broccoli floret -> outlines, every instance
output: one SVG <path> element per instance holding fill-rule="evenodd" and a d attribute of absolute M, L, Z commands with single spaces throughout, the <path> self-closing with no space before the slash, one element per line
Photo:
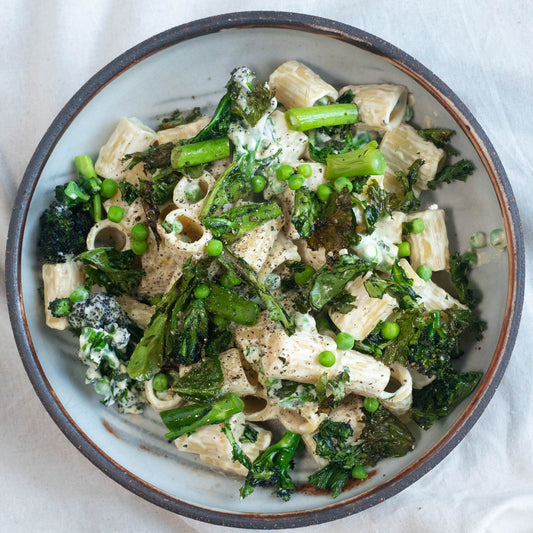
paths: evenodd
<path fill-rule="evenodd" d="M 62 263 L 82 252 L 86 249 L 86 237 L 93 223 L 92 217 L 88 211 L 76 207 L 70 208 L 64 203 L 55 200 L 43 213 L 40 218 L 40 230 L 38 244 L 39 257 L 45 262 L 54 263 Z"/>
<path fill-rule="evenodd" d="M 86 327 L 104 329 L 114 324 L 122 328 L 127 328 L 131 326 L 132 322 L 115 298 L 104 293 L 90 294 L 87 299 L 73 304 L 72 309 L 68 317 L 69 325 L 75 330 L 81 330 Z"/>
<path fill-rule="evenodd" d="M 51 312 L 52 316 L 58 318 L 67 317 L 71 310 L 71 301 L 67 298 L 57 298 L 50 302 L 48 308 Z"/>
<path fill-rule="evenodd" d="M 274 486 L 276 490 L 273 492 L 279 497 L 285 501 L 289 500 L 295 488 L 295 486 L 288 472 L 293 465 L 292 459 L 301 441 L 301 436 L 288 430 L 279 441 L 262 452 L 253 462 L 247 476 L 245 483 L 240 490 L 241 497 L 244 498 L 251 494 L 256 486 Z"/>

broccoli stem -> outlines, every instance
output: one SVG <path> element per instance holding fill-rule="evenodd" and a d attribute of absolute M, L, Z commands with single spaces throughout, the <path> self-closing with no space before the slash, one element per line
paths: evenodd
<path fill-rule="evenodd" d="M 92 178 L 98 180 L 98 177 L 94 168 L 93 162 L 91 158 L 87 155 L 79 155 L 74 158 L 75 165 L 78 175 L 79 175 L 86 179 L 90 179 Z"/>
<path fill-rule="evenodd" d="M 372 141 L 358 150 L 338 154 L 329 154 L 327 158 L 326 175 L 328 179 L 333 180 L 339 177 L 351 177 L 369 175 L 382 175 L 387 165 L 383 154 L 379 151 L 377 141 Z"/>
<path fill-rule="evenodd" d="M 286 111 L 285 116 L 286 121 L 289 128 L 296 131 L 305 131 L 321 127 L 325 127 L 357 123 L 358 117 L 358 107 L 354 104 L 331 104 L 331 105 L 307 107 L 305 108 L 293 108 Z"/>
<path fill-rule="evenodd" d="M 257 304 L 240 296 L 233 292 L 215 284 L 208 284 L 210 292 L 205 301 L 206 310 L 216 315 L 233 321 L 239 324 L 250 326 L 255 325 L 259 319 L 261 310 Z"/>
<path fill-rule="evenodd" d="M 201 141 L 193 144 L 179 145 L 173 148 L 171 154 L 171 165 L 173 169 L 178 169 L 197 165 L 225 158 L 230 155 L 230 145 L 228 136 L 223 138 Z"/>
<path fill-rule="evenodd" d="M 231 416 L 240 412 L 244 409 L 244 403 L 235 393 L 231 393 L 212 404 L 191 404 L 166 411 L 160 413 L 161 418 L 166 427 L 170 430 L 165 436 L 168 440 L 173 440 L 184 434 L 191 434 L 199 428 L 206 425 L 221 423 Z"/>

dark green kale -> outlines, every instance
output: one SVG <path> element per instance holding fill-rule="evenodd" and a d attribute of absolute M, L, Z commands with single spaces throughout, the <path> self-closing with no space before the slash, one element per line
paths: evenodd
<path fill-rule="evenodd" d="M 439 172 L 434 179 L 428 182 L 428 189 L 435 190 L 440 183 L 450 183 L 453 181 L 460 181 L 465 182 L 469 176 L 473 174 L 475 167 L 471 161 L 463 159 L 451 165 L 449 165 Z"/>
<path fill-rule="evenodd" d="M 122 252 L 116 250 L 110 247 L 102 247 L 80 253 L 75 259 L 82 262 L 86 265 L 85 270 L 87 277 L 85 285 L 89 291 L 95 285 L 105 288 L 108 294 L 113 295 L 119 295 L 131 293 L 138 285 L 145 274 L 144 270 L 133 267 L 137 256 L 130 250 Z"/>
<path fill-rule="evenodd" d="M 403 190 L 403 196 L 394 195 L 394 196 L 390 203 L 390 209 L 393 211 L 397 210 L 406 213 L 417 211 L 420 207 L 420 201 L 414 191 L 413 188 L 417 182 L 420 169 L 424 162 L 423 160 L 417 159 L 410 166 L 406 173 L 400 171 L 396 172 L 396 176 L 401 185 Z"/>
<path fill-rule="evenodd" d="M 462 255 L 457 252 L 450 256 L 449 262 L 451 279 L 454 285 L 460 302 L 472 309 L 480 302 L 480 296 L 478 292 L 473 286 L 469 279 L 469 276 L 476 262 L 476 254 L 473 252 L 467 252 Z"/>
<path fill-rule="evenodd" d="M 453 135 L 455 135 L 455 131 L 450 129 L 442 128 L 428 128 L 419 130 L 418 133 L 424 140 L 432 142 L 435 146 L 444 150 L 448 155 L 453 156 L 458 155 L 458 153 L 448 142 Z"/>
<path fill-rule="evenodd" d="M 71 303 L 69 298 L 56 298 L 49 303 L 48 307 L 53 317 L 60 318 L 68 316 L 71 310 Z"/>
<path fill-rule="evenodd" d="M 249 496 L 257 486 L 272 486 L 275 488 L 274 493 L 284 501 L 288 501 L 295 489 L 295 485 L 289 474 L 289 470 L 293 467 L 293 457 L 301 441 L 301 435 L 287 431 L 278 442 L 269 447 L 254 460 L 249 471 L 244 484 L 240 490 L 240 494 L 242 498 Z"/>
<path fill-rule="evenodd" d="M 333 499 L 338 497 L 351 477 L 354 468 L 373 466 L 382 458 L 391 457 L 400 457 L 412 450 L 414 446 L 414 438 L 408 429 L 402 422 L 383 407 L 379 407 L 374 413 L 365 413 L 365 425 L 357 444 L 350 444 L 354 431 L 348 423 L 325 420 L 320 425 L 318 433 L 314 435 L 317 455 L 329 461 L 326 466 L 309 477 L 309 482 L 324 490 L 331 490 Z"/>
<path fill-rule="evenodd" d="M 121 180 L 118 185 L 121 196 L 122 201 L 123 201 L 130 205 L 138 198 L 139 194 L 135 186 L 131 183 L 125 180 Z"/>
<path fill-rule="evenodd" d="M 346 254 L 339 257 L 337 261 L 331 266 L 326 264 L 318 270 L 316 272 L 311 280 L 311 286 L 308 297 L 311 308 L 318 311 L 335 298 L 344 290 L 347 283 L 357 277 L 365 274 L 374 268 L 375 264 L 366 261 L 352 254 Z"/>
<path fill-rule="evenodd" d="M 291 221 L 302 239 L 308 239 L 313 233 L 316 223 L 320 217 L 322 209 L 316 193 L 310 190 L 306 187 L 302 187 L 295 191 L 293 214 Z"/>
<path fill-rule="evenodd" d="M 451 372 L 441 378 L 434 381 L 420 390 L 413 389 L 413 406 L 411 410 L 411 415 L 414 421 L 421 427 L 426 430 L 430 428 L 436 420 L 446 416 L 450 413 L 467 397 L 472 393 L 482 376 L 482 372 L 469 372 L 461 373 Z"/>
<path fill-rule="evenodd" d="M 282 216 L 282 210 L 276 202 L 268 203 L 252 203 L 234 207 L 217 216 L 214 215 L 204 218 L 203 223 L 212 232 L 214 236 L 221 239 L 227 244 L 231 243 L 239 239 L 246 233 L 258 226 L 268 221 Z"/>
<path fill-rule="evenodd" d="M 201 112 L 199 107 L 194 107 L 191 111 L 185 114 L 178 109 L 173 112 L 170 117 L 162 119 L 161 123 L 157 127 L 158 131 L 162 130 L 176 127 L 181 125 L 190 123 L 196 120 L 201 117 Z"/>
<path fill-rule="evenodd" d="M 42 213 L 39 222 L 38 254 L 41 260 L 48 263 L 63 263 L 82 252 L 86 249 L 86 238 L 94 222 L 89 212 L 78 206 L 69 207 L 64 203 L 55 201 Z"/>
<path fill-rule="evenodd" d="M 369 296 L 375 298 L 382 298 L 385 293 L 397 299 L 399 305 L 401 309 L 406 309 L 416 307 L 420 305 L 417 301 L 419 297 L 412 288 L 413 280 L 407 277 L 404 270 L 397 261 L 393 265 L 391 271 L 391 275 L 389 279 L 383 279 L 374 274 L 364 283 L 365 288 Z"/>
<path fill-rule="evenodd" d="M 239 442 L 244 443 L 254 443 L 257 441 L 258 431 L 250 426 L 251 425 L 246 424 L 243 433 L 239 439 Z"/>

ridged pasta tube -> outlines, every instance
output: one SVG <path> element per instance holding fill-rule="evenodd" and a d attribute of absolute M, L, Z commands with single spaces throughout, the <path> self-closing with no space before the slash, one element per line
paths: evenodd
<path fill-rule="evenodd" d="M 144 328 L 147 327 L 155 310 L 155 306 L 151 306 L 143 303 L 127 295 L 118 296 L 117 299 L 121 306 L 135 323 Z"/>
<path fill-rule="evenodd" d="M 281 148 L 281 152 L 279 156 L 279 160 L 281 164 L 289 164 L 294 163 L 302 157 L 308 148 L 308 137 L 305 133 L 292 130 L 287 127 L 285 115 L 282 111 L 275 110 L 270 117 L 274 127 L 274 138 L 277 144 L 277 149 Z"/>
<path fill-rule="evenodd" d="M 350 379 L 345 385 L 345 390 L 366 397 L 378 397 L 382 394 L 390 380 L 390 368 L 369 355 L 363 354 L 353 350 L 348 350 L 343 353 L 341 361 L 341 367 L 348 368 Z"/>
<path fill-rule="evenodd" d="M 346 86 L 340 89 L 339 96 L 349 90 L 354 94 L 354 103 L 357 105 L 359 113 L 359 122 L 370 129 L 380 131 L 393 129 L 398 127 L 402 121 L 406 110 L 408 95 L 408 91 L 404 86 L 388 84 L 371 84 L 367 85 L 352 85 Z"/>
<path fill-rule="evenodd" d="M 352 309 L 347 313 L 341 313 L 333 311 L 329 312 L 330 318 L 339 330 L 350 334 L 357 340 L 362 340 L 366 338 L 379 322 L 385 320 L 393 311 L 397 304 L 396 300 L 387 294 L 383 294 L 383 298 L 373 298 L 369 296 L 363 283 L 370 277 L 371 273 L 369 273 L 363 277 L 359 277 L 347 284 L 346 291 L 356 298 Z"/>
<path fill-rule="evenodd" d="M 184 177 L 178 182 L 173 191 L 173 202 L 176 208 L 182 209 L 194 215 L 198 219 L 205 198 L 213 188 L 216 180 L 209 173 L 205 172 L 201 176 L 195 179 Z"/>
<path fill-rule="evenodd" d="M 285 236 L 283 232 L 279 232 L 271 248 L 267 257 L 258 274 L 259 280 L 260 278 L 263 282 L 273 270 L 285 262 L 297 261 L 301 260 L 297 247 L 294 243 Z"/>
<path fill-rule="evenodd" d="M 326 99 L 332 102 L 337 99 L 338 93 L 336 89 L 324 80 L 307 66 L 295 60 L 285 62 L 281 65 L 270 75 L 269 82 L 270 88 L 274 90 L 277 100 L 284 105 L 287 109 L 297 107 L 312 107 L 318 100 Z"/>
<path fill-rule="evenodd" d="M 160 230 L 160 234 L 166 242 L 178 255 L 182 255 L 186 257 L 192 256 L 201 257 L 205 252 L 205 247 L 212 238 L 212 233 L 202 225 L 197 215 L 193 214 L 184 208 L 181 208 L 170 211 L 165 218 L 165 222 L 171 227 L 177 222 L 183 228 L 179 234 L 173 231 L 167 234 L 164 230 Z"/>
<path fill-rule="evenodd" d="M 240 397 L 248 395 L 252 395 L 256 393 L 257 387 L 250 382 L 243 367 L 241 359 L 241 351 L 235 347 L 220 354 L 219 358 L 223 375 L 224 384 L 222 390 L 222 394 L 234 393 Z"/>
<path fill-rule="evenodd" d="M 209 123 L 210 119 L 208 116 L 201 116 L 198 120 L 185 124 L 157 131 L 156 138 L 159 144 L 164 144 L 170 142 L 176 145 L 180 140 L 192 138 L 196 135 Z"/>
<path fill-rule="evenodd" d="M 63 330 L 68 327 L 68 321 L 66 317 L 57 318 L 53 316 L 48 308 L 49 304 L 57 298 L 68 298 L 73 291 L 84 283 L 85 277 L 84 264 L 75 260 L 71 262 L 42 265 L 42 272 L 44 295 L 45 321 L 47 326 L 53 329 Z"/>
<path fill-rule="evenodd" d="M 381 404 L 390 411 L 397 416 L 402 415 L 408 412 L 412 403 L 412 391 L 413 385 L 411 375 L 408 369 L 398 363 L 393 363 L 390 368 L 391 372 L 390 376 L 391 382 L 397 385 L 397 389 L 392 392 L 383 391 L 378 397 Z"/>
<path fill-rule="evenodd" d="M 416 269 L 421 265 L 425 265 L 429 267 L 434 271 L 449 270 L 449 245 L 445 220 L 445 212 L 441 209 L 430 209 L 420 212 L 411 214 L 407 216 L 407 222 L 420 217 L 424 222 L 424 230 L 420 233 L 409 233 L 406 238 L 410 245 L 410 262 L 412 267 Z"/>
<path fill-rule="evenodd" d="M 309 402 L 300 406 L 289 409 L 281 409 L 279 414 L 278 419 L 285 429 L 302 435 L 312 433 L 318 428 L 320 424 L 327 416 L 327 414 L 319 411 L 319 405 L 314 402 Z"/>
<path fill-rule="evenodd" d="M 419 192 L 428 188 L 427 183 L 435 178 L 436 173 L 441 169 L 445 162 L 446 154 L 442 149 L 438 148 L 431 142 L 425 140 L 419 136 L 416 129 L 406 123 L 402 123 L 396 128 L 385 133 L 379 147 L 384 156 L 387 163 L 385 174 L 384 189 L 401 193 L 402 188 L 396 177 L 396 172 L 400 171 L 406 173 L 413 162 L 418 159 L 424 160 L 424 164 L 420 168 L 417 181 L 413 189 Z"/>
<path fill-rule="evenodd" d="M 222 431 L 223 424 L 214 424 L 201 427 L 190 435 L 182 435 L 174 441 L 179 451 L 198 454 L 200 459 L 204 462 L 232 473 L 245 476 L 249 471 L 238 462 L 232 460 L 232 448 L 226 436 Z M 257 440 L 253 443 L 248 442 L 239 443 L 243 451 L 252 461 L 270 445 L 272 435 L 270 431 L 255 425 L 249 424 L 257 433 Z M 229 420 L 230 427 L 237 443 L 245 431 L 245 416 L 240 413 L 232 416 Z"/>
<path fill-rule="evenodd" d="M 148 402 L 155 411 L 160 412 L 177 407 L 184 402 L 177 394 L 169 390 L 162 392 L 156 392 L 153 388 L 151 379 L 145 382 L 145 395 Z"/>
<path fill-rule="evenodd" d="M 92 226 L 92 227 L 87 236 L 86 243 L 87 249 L 90 250 L 104 246 L 110 246 L 119 251 L 122 251 L 130 249 L 132 240 L 130 234 L 122 224 L 110 221 L 109 219 L 103 219 Z"/>
<path fill-rule="evenodd" d="M 145 125 L 138 119 L 134 118 L 124 118 L 119 121 L 107 142 L 101 147 L 98 158 L 95 164 L 95 169 L 98 175 L 104 178 L 119 180 L 125 177 L 123 173 L 127 163 L 123 162 L 124 156 L 131 153 L 146 150 L 156 139 L 156 133 L 150 128 Z M 139 164 L 126 174 L 132 173 L 128 181 L 136 182 L 136 177 L 142 176 L 143 172 L 143 165 Z"/>

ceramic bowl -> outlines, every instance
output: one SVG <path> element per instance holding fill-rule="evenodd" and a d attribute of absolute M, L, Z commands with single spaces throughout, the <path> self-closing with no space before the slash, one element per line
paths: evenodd
<path fill-rule="evenodd" d="M 468 432 L 490 400 L 505 370 L 515 340 L 523 299 L 524 255 L 518 212 L 510 186 L 492 145 L 468 109 L 444 83 L 414 59 L 383 40 L 352 27 L 328 20 L 297 14 L 273 12 L 250 12 L 216 16 L 176 27 L 142 42 L 107 65 L 81 88 L 54 120 L 32 157 L 19 190 L 9 232 L 7 263 L 7 287 L 12 325 L 25 368 L 44 406 L 69 440 L 101 470 L 128 489 L 154 503 L 179 514 L 217 524 L 254 528 L 296 527 L 340 518 L 378 503 L 407 487 L 442 460 Z M 426 432 L 418 431 L 416 449 L 402 458 L 379 462 L 377 474 L 334 499 L 301 491 L 285 504 L 264 488 L 242 502 L 237 495 L 241 481 L 211 470 L 190 457 L 180 455 L 162 437 L 164 430 L 156 415 L 124 416 L 100 404 L 91 387 L 84 386 L 84 368 L 74 356 L 76 344 L 68 332 L 59 333 L 45 328 L 38 290 L 41 283 L 36 248 L 39 216 L 51 200 L 54 186 L 70 180 L 73 156 L 85 152 L 95 157 L 116 123 L 122 116 L 135 116 L 154 126 L 158 115 L 180 108 L 214 105 L 222 94 L 229 74 L 235 66 L 248 65 L 263 79 L 280 64 L 292 58 L 304 62 L 336 87 L 351 83 L 391 82 L 406 85 L 415 96 L 417 121 L 437 116 L 439 125 L 457 130 L 453 145 L 477 167 L 466 183 L 456 183 L 426 196 L 426 203 L 437 203 L 451 214 L 449 230 L 452 249 L 465 252 L 472 232 L 504 228 L 508 247 L 474 272 L 474 280 L 484 294 L 480 312 L 489 325 L 483 341 L 460 360 L 461 370 L 484 370 L 484 376 L 476 391 L 449 416 Z M 297 480 L 305 481 L 305 471 Z"/>

